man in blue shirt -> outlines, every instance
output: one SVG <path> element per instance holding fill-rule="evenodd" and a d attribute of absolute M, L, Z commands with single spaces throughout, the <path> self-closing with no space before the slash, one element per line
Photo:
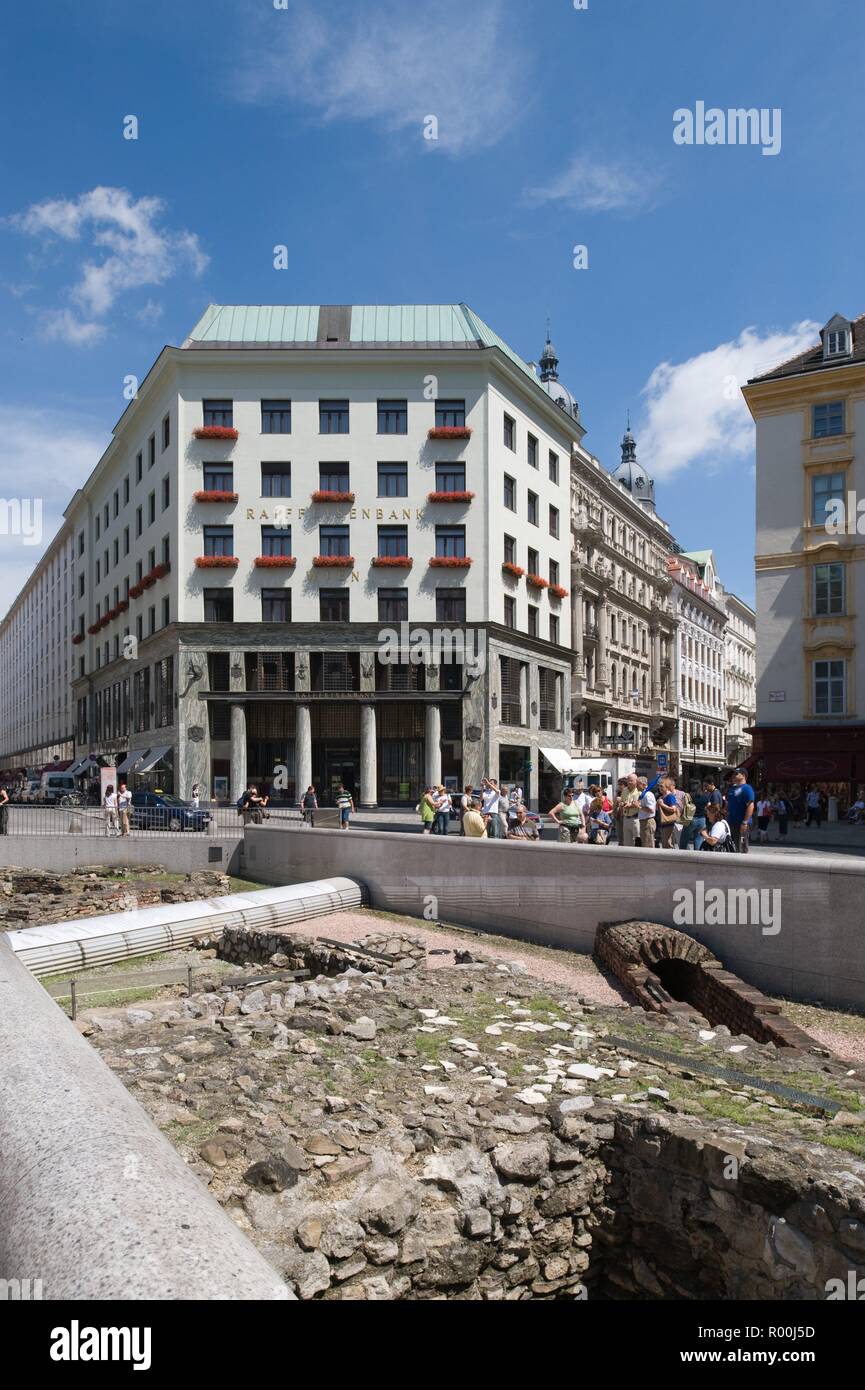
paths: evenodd
<path fill-rule="evenodd" d="M 727 819 L 736 848 L 742 853 L 748 853 L 748 837 L 754 809 L 755 797 L 754 788 L 746 781 L 746 774 L 740 769 L 733 773 L 727 793 Z"/>

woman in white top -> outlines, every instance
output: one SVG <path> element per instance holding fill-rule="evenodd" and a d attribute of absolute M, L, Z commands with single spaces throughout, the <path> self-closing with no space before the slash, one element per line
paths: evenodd
<path fill-rule="evenodd" d="M 191 804 L 194 809 L 199 809 L 200 801 L 200 793 L 199 784 L 194 783 L 191 790 Z"/>
<path fill-rule="evenodd" d="M 756 804 L 757 826 L 756 841 L 760 843 L 768 843 L 769 838 L 768 833 L 769 824 L 775 809 L 775 802 L 764 793 L 762 797 L 758 799 Z"/>
<path fill-rule="evenodd" d="M 726 842 L 731 836 L 729 825 L 718 806 L 711 804 L 707 807 L 708 828 L 699 832 L 703 842 L 700 848 L 704 850 L 718 850 L 723 848 Z"/>
<path fill-rule="evenodd" d="M 107 784 L 103 801 L 103 807 L 106 813 L 106 835 L 119 835 L 117 795 L 113 784 Z"/>

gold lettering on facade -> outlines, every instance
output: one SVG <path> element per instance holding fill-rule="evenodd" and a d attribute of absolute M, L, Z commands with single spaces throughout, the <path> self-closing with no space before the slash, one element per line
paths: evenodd
<path fill-rule="evenodd" d="M 377 520 L 383 520 L 383 510 L 380 508 L 376 508 L 376 516 Z"/>
<path fill-rule="evenodd" d="M 411 508 L 406 508 L 408 509 L 403 509 L 403 520 L 412 520 Z"/>
<path fill-rule="evenodd" d="M 352 508 L 349 513 L 349 520 L 355 520 L 357 515 L 356 508 Z"/>
<path fill-rule="evenodd" d="M 369 508 L 362 508 L 362 519 L 370 519 L 371 514 Z"/>
<path fill-rule="evenodd" d="M 246 508 L 246 515 L 247 519 L 254 519 L 254 509 L 250 508 Z"/>
<path fill-rule="evenodd" d="M 357 582 L 359 579 L 359 574 L 357 571 L 353 571 L 351 577 L 351 582 Z"/>

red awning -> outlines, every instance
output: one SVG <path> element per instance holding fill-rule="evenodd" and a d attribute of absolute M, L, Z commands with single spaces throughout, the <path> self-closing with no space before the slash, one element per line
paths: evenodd
<path fill-rule="evenodd" d="M 764 770 L 766 781 L 850 781 L 852 777 L 852 756 L 848 753 L 813 753 L 765 754 Z"/>

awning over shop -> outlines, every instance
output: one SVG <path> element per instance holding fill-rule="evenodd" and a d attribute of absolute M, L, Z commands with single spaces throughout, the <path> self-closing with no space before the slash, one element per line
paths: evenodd
<path fill-rule="evenodd" d="M 143 757 L 143 760 L 137 764 L 135 771 L 140 774 L 150 771 L 170 750 L 169 746 L 151 748 Z"/>
<path fill-rule="evenodd" d="M 68 774 L 77 776 L 93 768 L 99 767 L 97 762 L 94 758 L 88 757 L 73 764 L 68 770 Z"/>
<path fill-rule="evenodd" d="M 852 758 L 850 754 L 815 754 L 792 753 L 787 755 L 783 754 L 765 754 L 765 776 L 767 781 L 850 781 L 852 776 Z"/>
<path fill-rule="evenodd" d="M 115 771 L 118 776 L 136 769 L 141 760 L 146 757 L 147 750 L 134 750 L 128 754 L 126 758 L 116 767 Z"/>
<path fill-rule="evenodd" d="M 540 748 L 541 754 L 556 770 L 563 774 L 577 773 L 580 769 L 579 764 L 575 763 L 568 751 L 564 749 L 552 748 Z"/>

